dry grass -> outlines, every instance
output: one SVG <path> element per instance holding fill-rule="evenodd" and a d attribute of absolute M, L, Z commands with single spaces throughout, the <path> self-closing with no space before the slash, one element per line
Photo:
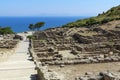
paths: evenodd
<path fill-rule="evenodd" d="M 118 25 L 120 25 L 120 20 L 116 20 L 118 21 L 112 21 L 106 24 L 104 24 L 100 26 L 98 26 L 105 30 L 112 30 Z"/>

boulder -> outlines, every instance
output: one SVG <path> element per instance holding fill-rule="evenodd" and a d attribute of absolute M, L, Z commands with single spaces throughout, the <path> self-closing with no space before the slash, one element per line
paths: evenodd
<path fill-rule="evenodd" d="M 107 73 L 103 75 L 103 79 L 106 80 L 115 80 L 115 78 L 113 74 L 111 73 Z"/>

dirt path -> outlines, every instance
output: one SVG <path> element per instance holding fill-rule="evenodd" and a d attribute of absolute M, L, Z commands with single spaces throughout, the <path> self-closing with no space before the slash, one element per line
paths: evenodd
<path fill-rule="evenodd" d="M 17 51 L 16 49 L 16 54 L 15 54 L 12 56 L 5 62 L 0 63 L 0 80 L 36 80 L 36 76 L 37 72 L 36 73 L 34 62 L 30 61 L 30 57 L 29 56 L 27 53 L 28 53 L 29 42 L 21 41 L 18 46 Z"/>

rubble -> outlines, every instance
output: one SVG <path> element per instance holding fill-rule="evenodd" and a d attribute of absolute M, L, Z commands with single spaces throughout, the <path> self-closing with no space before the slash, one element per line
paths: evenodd
<path fill-rule="evenodd" d="M 110 73 L 112 72 L 101 72 L 98 74 L 85 74 L 85 76 L 80 77 L 76 77 L 75 80 L 120 80 L 120 73 L 118 72 L 114 73 L 116 72 L 112 73 L 114 72 Z"/>

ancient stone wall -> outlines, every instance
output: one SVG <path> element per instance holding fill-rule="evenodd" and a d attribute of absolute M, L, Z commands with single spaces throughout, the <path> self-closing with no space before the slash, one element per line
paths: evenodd
<path fill-rule="evenodd" d="M 0 62 L 6 61 L 10 55 L 15 54 L 15 49 L 16 51 L 18 44 L 19 46 L 18 41 L 10 41 L 12 40 L 8 41 L 4 40 L 6 41 L 1 41 L 0 44 Z M 4 45 L 4 43 L 5 43 L 5 44 Z"/>

